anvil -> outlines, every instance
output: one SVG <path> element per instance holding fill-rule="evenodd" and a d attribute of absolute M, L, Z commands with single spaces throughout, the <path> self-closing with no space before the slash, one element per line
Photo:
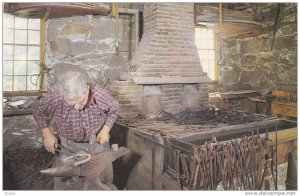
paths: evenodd
<path fill-rule="evenodd" d="M 102 153 L 92 155 L 90 154 L 80 154 L 79 156 L 83 157 L 86 156 L 84 160 L 73 163 L 66 163 L 60 166 L 50 168 L 40 171 L 41 173 L 52 176 L 57 177 L 64 177 L 79 176 L 87 178 L 84 185 L 85 190 L 89 189 L 92 190 L 112 190 L 112 188 L 105 184 L 100 181 L 100 176 L 102 171 L 114 161 L 119 158 L 129 153 L 129 149 L 124 147 L 120 147 L 117 151 L 111 151 L 111 150 L 100 152 Z"/>

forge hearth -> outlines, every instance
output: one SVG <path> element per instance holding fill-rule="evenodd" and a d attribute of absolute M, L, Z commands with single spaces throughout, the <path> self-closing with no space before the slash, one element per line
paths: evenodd
<path fill-rule="evenodd" d="M 122 124 L 128 125 L 128 127 L 143 130 L 148 133 L 158 133 L 168 137 L 182 138 L 185 137 L 192 136 L 196 134 L 207 133 L 216 129 L 220 129 L 221 130 L 225 127 L 232 127 L 239 126 L 243 127 L 245 123 L 250 125 L 248 130 L 242 130 L 246 135 L 250 133 L 251 130 L 256 131 L 256 125 L 262 125 L 262 131 L 265 131 L 265 127 L 270 125 L 274 122 L 278 120 L 276 117 L 269 117 L 269 116 L 251 113 L 236 109 L 231 109 L 215 110 L 215 109 L 207 107 L 197 111 L 185 111 L 174 114 L 166 112 L 161 112 L 151 116 L 151 118 L 146 118 L 140 114 L 139 118 L 131 119 L 119 119 L 119 122 Z M 278 129 L 286 128 L 287 126 L 283 127 L 278 124 Z"/>
<path fill-rule="evenodd" d="M 115 178 L 126 180 L 126 190 L 176 190 L 180 189 L 176 180 L 177 173 L 175 163 L 174 152 L 180 153 L 180 155 L 188 157 L 192 156 L 195 148 L 200 148 L 207 142 L 211 142 L 216 136 L 216 141 L 221 142 L 231 141 L 231 139 L 239 139 L 245 136 L 250 138 L 253 134 L 263 138 L 267 136 L 275 145 L 275 133 L 278 134 L 278 165 L 283 164 L 279 167 L 283 167 L 288 153 L 291 149 L 296 150 L 295 146 L 297 139 L 297 123 L 264 115 L 249 113 L 234 109 L 230 109 L 215 111 L 208 108 L 198 111 L 185 111 L 175 114 L 166 112 L 162 112 L 150 119 L 145 119 L 141 114 L 140 118 L 130 119 L 119 119 L 111 133 L 111 139 L 113 143 L 118 143 L 122 146 L 128 147 L 131 151 L 130 155 L 119 161 L 117 170 L 123 170 L 122 175 Z M 284 182 L 285 177 L 284 173 L 280 174 L 281 182 Z"/>

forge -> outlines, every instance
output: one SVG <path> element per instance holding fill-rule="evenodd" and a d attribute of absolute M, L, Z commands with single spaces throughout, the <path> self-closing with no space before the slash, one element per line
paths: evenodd
<path fill-rule="evenodd" d="M 146 119 L 140 118 L 128 120 L 119 120 L 114 127 L 111 140 L 115 143 L 119 143 L 127 147 L 131 150 L 131 154 L 123 158 L 115 163 L 115 183 L 122 189 L 122 185 L 116 181 L 126 182 L 126 189 L 131 190 L 168 190 L 189 189 L 187 184 L 179 184 L 177 177 L 183 175 L 182 161 L 179 170 L 176 166 L 176 153 L 187 157 L 191 161 L 194 156 L 195 149 L 202 149 L 208 144 L 219 142 L 225 144 L 231 141 L 241 141 L 243 137 L 251 138 L 254 134 L 263 141 L 269 141 L 273 148 L 278 150 L 276 158 L 273 150 L 273 164 L 280 165 L 287 162 L 287 154 L 295 149 L 297 134 L 297 123 L 290 121 L 258 114 L 249 113 L 234 109 L 230 109 L 218 111 L 209 108 L 195 112 L 187 111 L 176 114 L 162 113 L 158 114 L 150 119 Z M 284 184 L 285 178 L 285 174 L 280 174 L 277 180 Z M 186 164 L 191 176 L 192 172 L 192 164 L 188 160 Z M 266 185 L 271 182 L 263 181 L 264 188 L 269 189 L 273 188 Z M 261 164 L 265 163 L 263 159 Z M 264 156 L 261 151 L 261 156 Z"/>

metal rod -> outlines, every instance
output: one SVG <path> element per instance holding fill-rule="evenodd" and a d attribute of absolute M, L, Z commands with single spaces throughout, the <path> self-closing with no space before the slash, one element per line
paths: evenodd
<path fill-rule="evenodd" d="M 156 147 L 154 143 L 152 141 L 151 145 L 152 151 L 152 173 L 151 177 L 152 181 L 151 182 L 151 187 L 153 191 L 154 189 L 154 184 L 155 170 L 155 161 L 156 163 L 155 158 Z M 153 141 L 154 139 L 154 134 L 153 136 Z"/>
<path fill-rule="evenodd" d="M 170 143 L 170 145 L 174 146 L 180 149 L 189 153 L 190 153 L 190 151 L 183 148 L 174 144 Z"/>
<path fill-rule="evenodd" d="M 277 140 L 277 134 L 278 130 L 277 123 L 276 121 L 276 130 L 275 139 L 276 153 L 275 151 L 276 155 L 275 153 L 276 160 L 275 167 L 275 171 L 276 175 L 275 173 L 276 176 L 275 181 L 276 179 L 275 185 L 275 189 L 278 190 L 278 186 L 277 188 L 278 184 L 277 185 L 278 181 L 278 176 L 277 161 L 277 156 L 278 152 L 277 154 L 278 151 L 277 146 L 278 148 L 277 143 L 278 143 Z"/>
<path fill-rule="evenodd" d="M 219 56 L 218 63 L 221 62 L 222 56 L 222 19 L 223 21 L 222 16 L 222 3 L 219 3 Z"/>
<path fill-rule="evenodd" d="M 272 42 L 271 49 L 273 49 L 275 41 L 275 37 L 278 30 L 279 25 L 281 18 L 281 9 L 282 11 L 281 6 L 281 4 L 279 3 L 276 4 L 277 10 L 276 18 L 275 22 L 275 26 L 273 34 L 273 38 Z"/>

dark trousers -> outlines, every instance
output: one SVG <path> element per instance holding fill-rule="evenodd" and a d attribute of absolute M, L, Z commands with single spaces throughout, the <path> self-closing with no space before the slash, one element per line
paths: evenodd
<path fill-rule="evenodd" d="M 54 177 L 54 190 L 78 190 L 82 189 L 83 185 L 85 179 L 81 177 L 75 176 L 71 177 Z M 70 140 L 68 140 L 62 137 L 60 137 L 61 143 L 61 145 L 73 152 L 84 152 L 84 151 L 88 152 L 89 143 L 76 143 Z M 107 183 L 112 184 L 113 180 L 113 167 L 111 163 L 102 173 L 101 171 L 100 179 L 103 183 Z M 71 155 L 62 151 L 57 155 L 55 156 L 54 165 L 54 166 L 58 166 L 64 164 L 67 159 L 65 159 Z M 105 150 L 109 150 L 110 146 L 108 142 L 102 145 L 98 144 L 97 144 L 93 152 L 95 154 L 103 152 Z"/>

